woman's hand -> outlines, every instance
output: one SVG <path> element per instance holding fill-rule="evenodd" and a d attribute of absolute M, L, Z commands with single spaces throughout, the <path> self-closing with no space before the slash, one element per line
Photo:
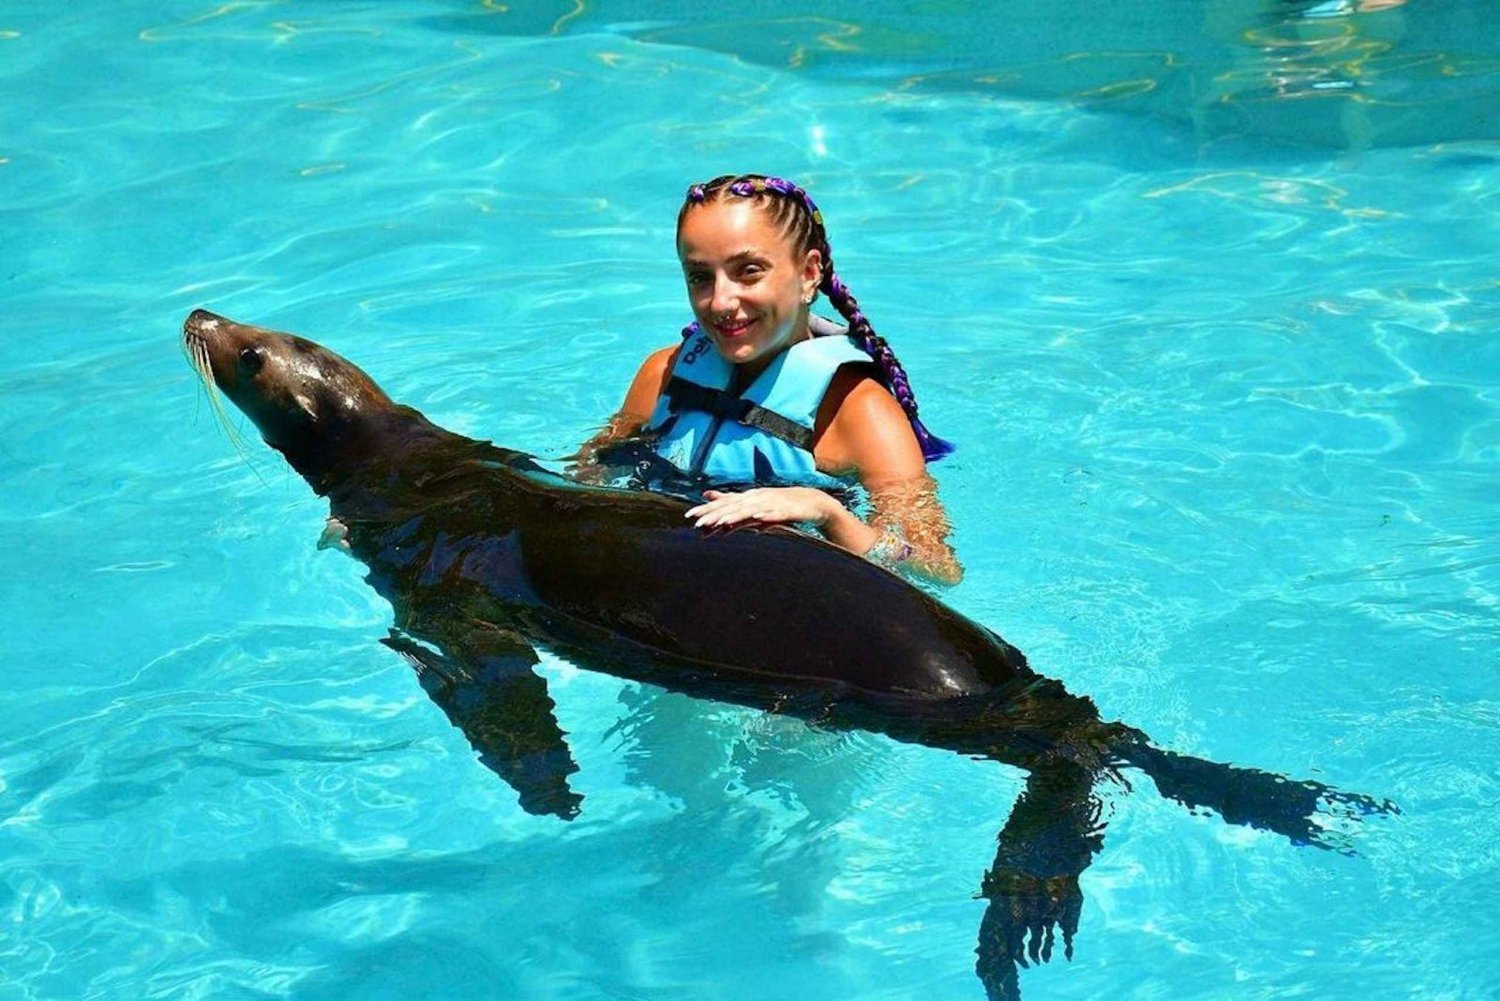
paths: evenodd
<path fill-rule="evenodd" d="M 695 519 L 696 527 L 712 530 L 775 524 L 804 523 L 812 525 L 829 541 L 858 555 L 864 554 L 879 537 L 879 533 L 822 490 L 804 487 L 766 487 L 735 493 L 710 490 L 704 492 L 705 502 L 688 510 L 684 516 Z"/>
<path fill-rule="evenodd" d="M 809 523 L 821 529 L 845 509 L 833 498 L 819 489 L 803 487 L 764 487 L 737 493 L 709 490 L 704 492 L 705 502 L 687 510 L 685 517 L 695 519 L 695 527 L 708 529 L 791 523 Z"/>

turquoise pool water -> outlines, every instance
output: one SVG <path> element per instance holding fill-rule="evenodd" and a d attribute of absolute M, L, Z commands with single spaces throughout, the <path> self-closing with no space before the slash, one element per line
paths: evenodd
<path fill-rule="evenodd" d="M 1143 783 L 1106 792 L 1109 834 L 1081 883 L 1085 899 L 1075 956 L 1020 974 L 1028 998 L 1487 998 L 1500 994 L 1500 859 L 1491 833 L 1500 793 L 1500 553 L 1495 506 L 1500 458 L 1500 145 L 1496 145 L 1500 58 L 1482 27 L 1494 4 L 1221 3 L 1018 6 L 1003 20 L 958 1 L 811 18 L 772 4 L 711 22 L 686 3 L 164 3 L 0 5 L 0 535 L 7 677 L 0 699 L 0 998 L 973 998 L 979 882 L 1023 778 L 1001 766 L 688 699 L 544 661 L 587 799 L 574 823 L 527 816 L 379 640 L 391 617 L 350 560 L 314 549 L 323 506 L 251 433 L 242 458 L 219 429 L 176 343 L 181 318 L 195 306 L 313 336 L 348 355 L 440 424 L 549 456 L 563 455 L 609 415 L 644 352 L 671 340 L 685 313 L 670 227 L 684 185 L 729 169 L 760 169 L 802 179 L 824 207 L 844 277 L 907 364 L 931 426 L 960 446 L 937 470 L 969 576 L 947 599 L 1027 651 L 1034 665 L 1170 748 L 1395 799 L 1404 814 L 1356 827 L 1351 858 L 1191 815 Z"/>

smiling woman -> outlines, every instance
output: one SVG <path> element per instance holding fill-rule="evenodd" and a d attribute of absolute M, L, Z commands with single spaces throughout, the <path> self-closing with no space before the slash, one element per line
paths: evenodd
<path fill-rule="evenodd" d="M 942 583 L 956 583 L 963 572 L 946 540 L 948 524 L 925 463 L 952 450 L 923 426 L 904 370 L 836 274 L 821 212 L 802 188 L 781 178 L 741 174 L 691 186 L 677 222 L 677 248 L 694 317 L 680 344 L 656 351 L 642 364 L 619 411 L 580 453 L 588 465 L 608 446 L 633 436 L 682 475 L 709 489 L 687 515 L 705 530 L 777 523 L 809 523 L 831 541 L 876 562 Z M 858 482 L 870 496 L 872 519 L 868 524 L 826 490 Z M 810 313 L 821 290 L 848 324 L 847 328 Z"/>

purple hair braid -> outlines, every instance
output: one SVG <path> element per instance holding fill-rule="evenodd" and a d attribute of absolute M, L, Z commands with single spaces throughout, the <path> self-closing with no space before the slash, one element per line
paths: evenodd
<path fill-rule="evenodd" d="M 955 450 L 953 444 L 931 433 L 920 420 L 917 402 L 906 372 L 887 342 L 877 333 L 859 308 L 857 301 L 833 271 L 831 255 L 825 253 L 825 271 L 821 285 L 833 306 L 849 324 L 849 335 L 876 363 L 881 371 L 882 381 L 903 409 L 921 448 L 925 461 L 937 461 Z"/>

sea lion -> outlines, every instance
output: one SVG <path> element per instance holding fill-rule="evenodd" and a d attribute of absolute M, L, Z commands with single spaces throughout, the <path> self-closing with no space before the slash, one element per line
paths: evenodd
<path fill-rule="evenodd" d="M 1101 720 L 1092 702 L 1035 673 L 1014 646 L 883 568 L 804 533 L 778 526 L 707 535 L 684 520 L 685 501 L 652 493 L 584 486 L 542 469 L 525 454 L 448 432 L 391 399 L 358 367 L 309 340 L 234 322 L 199 309 L 184 324 L 183 342 L 195 367 L 250 417 L 264 437 L 330 504 L 334 541 L 368 566 L 368 581 L 394 606 L 396 627 L 385 641 L 413 663 L 424 687 L 530 812 L 572 818 L 582 803 L 567 781 L 575 769 L 543 678 L 533 670 L 539 645 L 581 666 L 698 697 L 743 705 L 1007 763 L 1028 771 L 1026 787 L 999 836 L 999 851 L 981 886 L 989 902 L 981 927 L 976 969 L 991 998 L 1018 997 L 1017 965 L 1049 958 L 1058 926 L 1070 956 L 1081 905 L 1078 877 L 1102 845 L 1103 825 L 1093 790 L 1098 779 L 1127 764 L 1149 775 L 1163 794 L 1191 807 L 1209 807 L 1231 822 L 1275 831 L 1296 842 L 1342 848 L 1318 818 L 1330 811 L 1353 817 L 1395 810 L 1389 802 L 1160 750 L 1135 728 Z"/>

